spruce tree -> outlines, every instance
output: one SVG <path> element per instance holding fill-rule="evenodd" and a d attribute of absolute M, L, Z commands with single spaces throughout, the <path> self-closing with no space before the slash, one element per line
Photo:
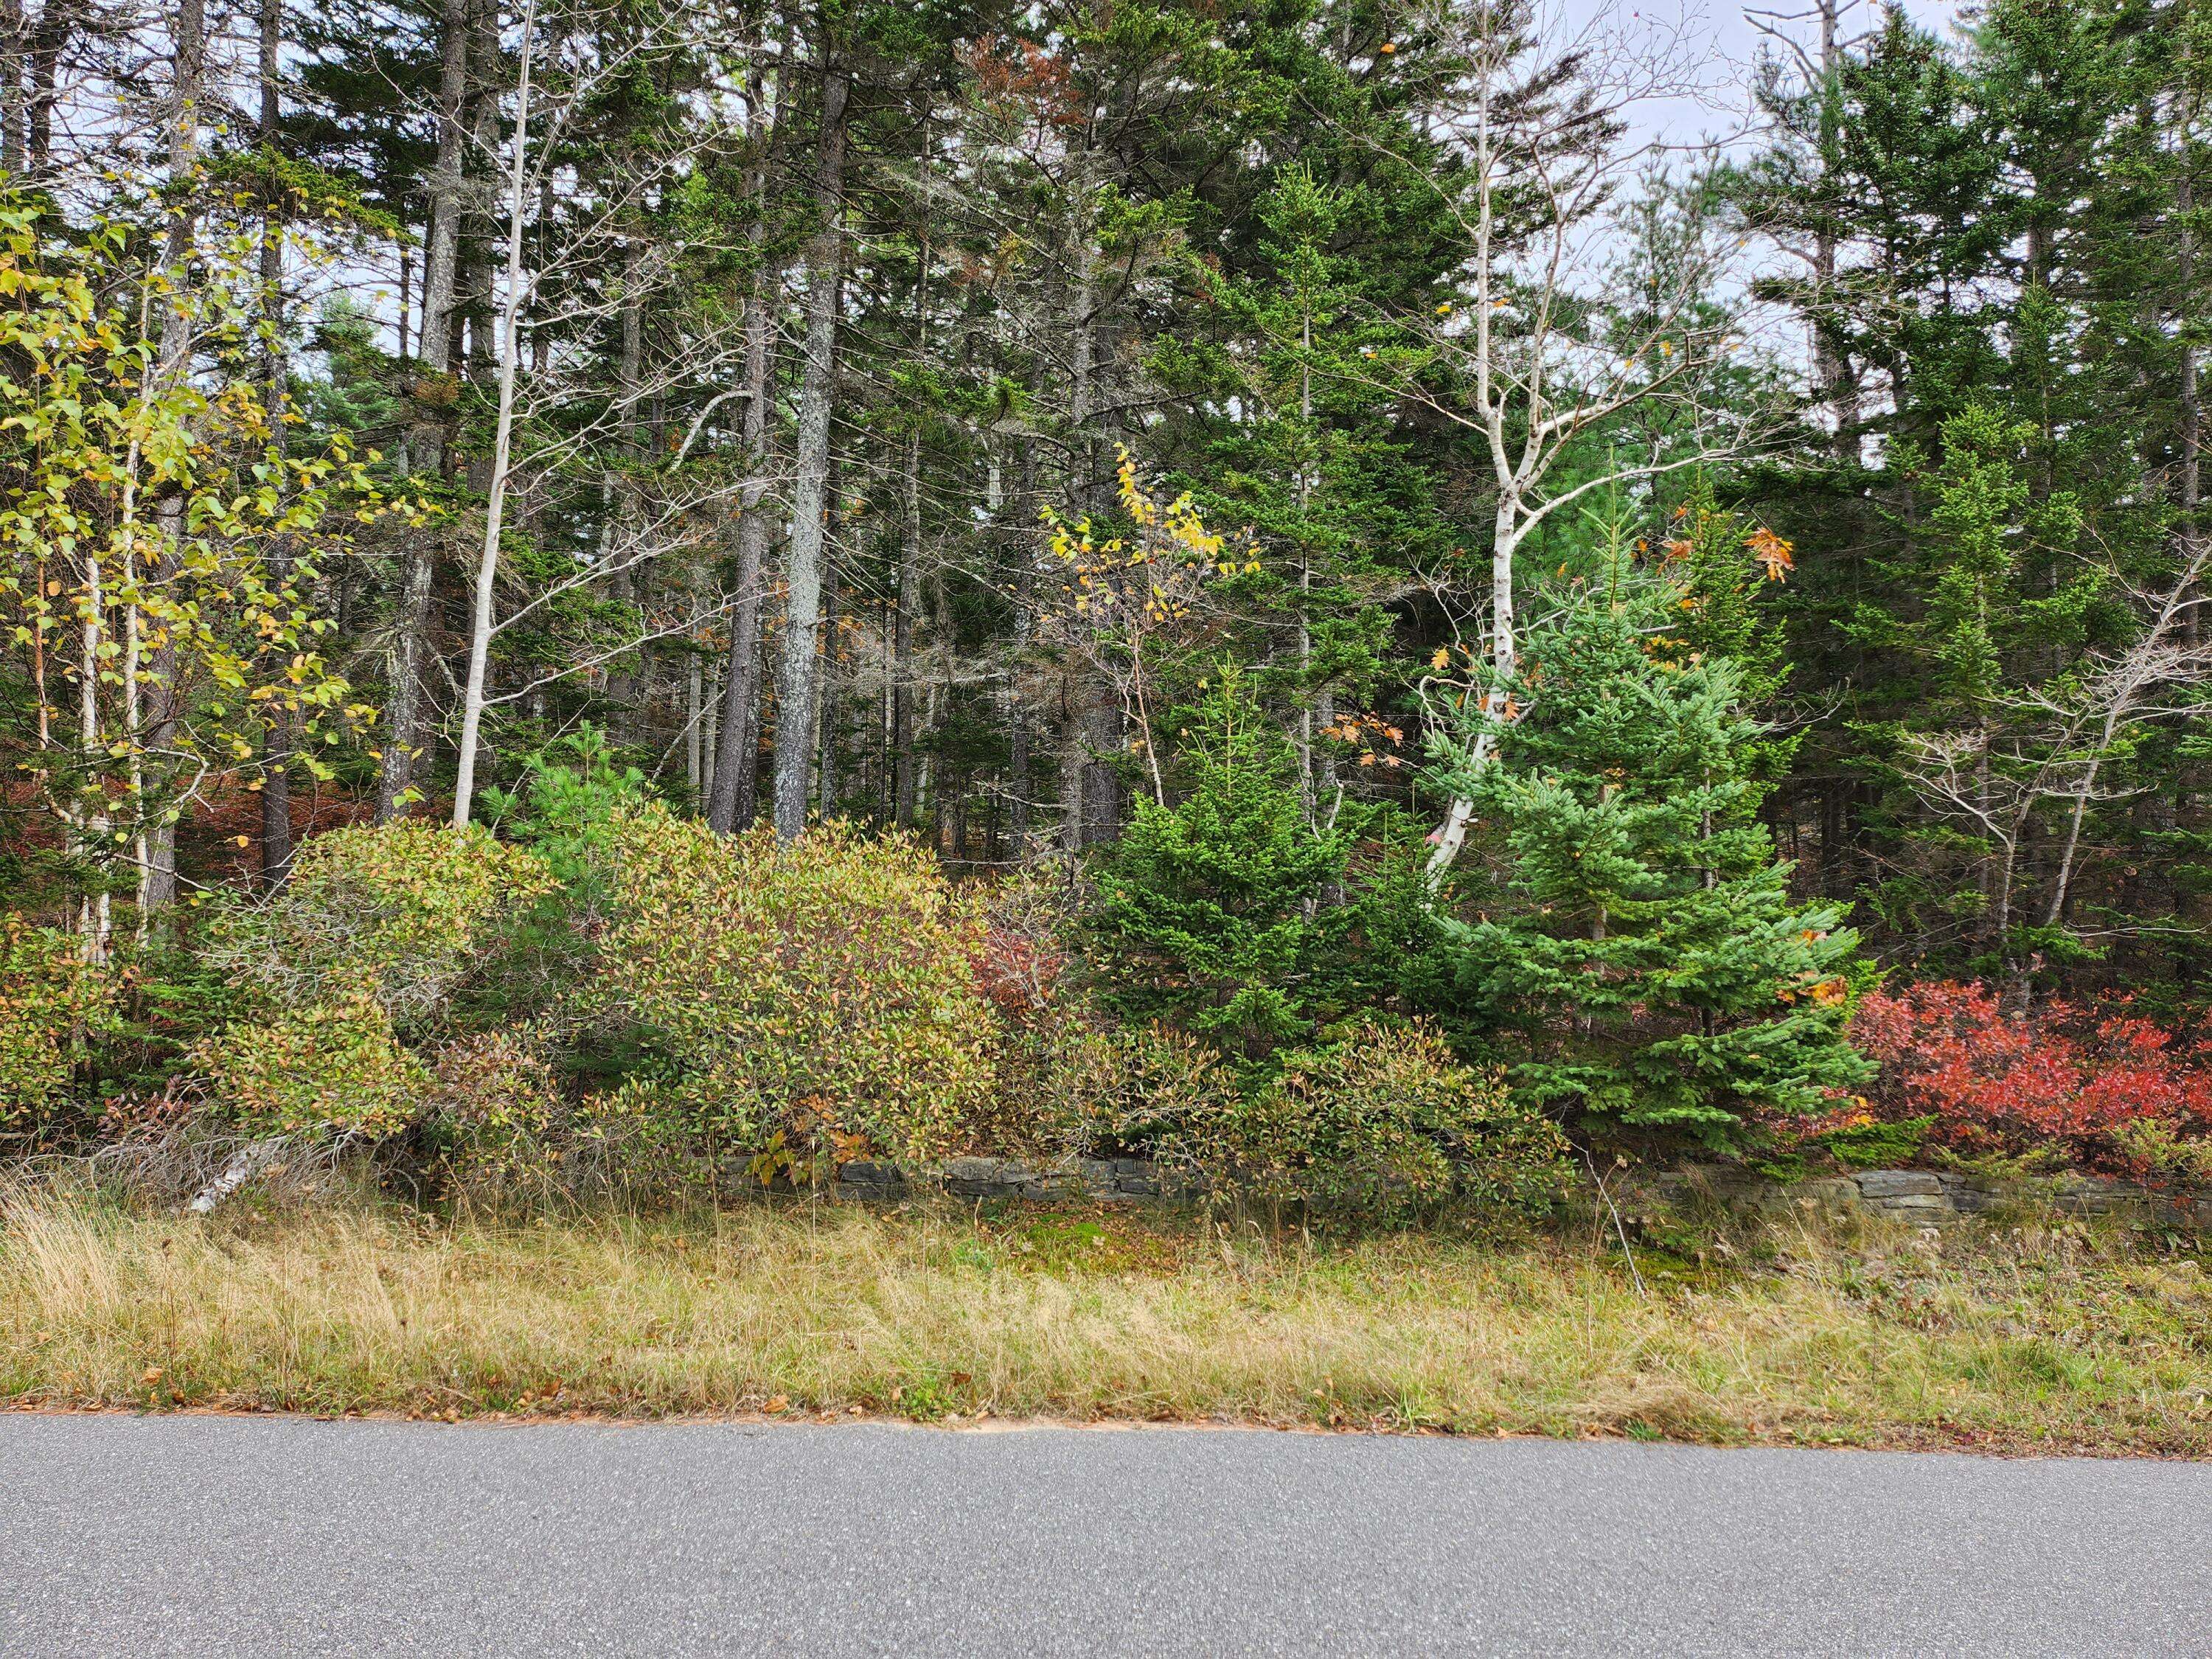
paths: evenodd
<path fill-rule="evenodd" d="M 1338 838 L 1310 824 L 1301 805 L 1296 754 L 1257 707 L 1246 675 L 1223 668 L 1186 727 L 1186 792 L 1170 805 L 1140 799 L 1129 828 L 1094 866 L 1096 895 L 1084 919 L 1106 1004 L 1127 1019 L 1171 1021 L 1254 1063 L 1310 1033 L 1330 1010 L 1349 914 L 1321 901 L 1345 876 L 1346 852 Z"/>
<path fill-rule="evenodd" d="M 1474 789 L 1480 816 L 1509 862 L 1500 902 L 1445 926 L 1445 947 L 1462 990 L 1533 1098 L 1570 1116 L 1676 1133 L 1719 1148 L 1745 1143 L 1754 1114 L 1808 1112 L 1869 1074 L 1843 1033 L 1862 969 L 1838 906 L 1796 904 L 1757 808 L 1765 790 L 1754 766 L 1765 727 L 1744 712 L 1744 672 L 1732 659 L 1693 651 L 1677 632 L 1685 589 L 1676 578 L 1626 573 L 1595 592 L 1569 591 L 1553 619 L 1531 634 L 1523 678 L 1498 738 L 1498 764 L 1468 765 L 1475 732 L 1467 723 L 1440 743 L 1444 787 Z"/>

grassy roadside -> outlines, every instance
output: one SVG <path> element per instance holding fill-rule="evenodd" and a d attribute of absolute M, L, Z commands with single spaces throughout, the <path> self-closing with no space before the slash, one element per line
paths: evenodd
<path fill-rule="evenodd" d="M 1431 1232 L 1350 1243 L 1273 1243 L 1164 1219 L 1085 1211 L 1003 1215 L 757 1205 L 688 1218 L 442 1223 L 372 1205 L 191 1218 L 133 1212 L 92 1197 L 18 1192 L 0 1203 L 0 1401 L 22 1406 L 375 1411 L 420 1415 L 870 1411 L 924 1419 L 1038 1415 L 1820 1444 L 1948 1445 L 2212 1455 L 2212 1282 L 2197 1261 L 2062 1225 L 1978 1230 L 1930 1249 L 1893 1236 L 1841 1242 L 1797 1228 L 1718 1247 L 1717 1265 L 1648 1258 L 1642 1296 L 1617 1258 L 1583 1237 L 1496 1242 Z"/>

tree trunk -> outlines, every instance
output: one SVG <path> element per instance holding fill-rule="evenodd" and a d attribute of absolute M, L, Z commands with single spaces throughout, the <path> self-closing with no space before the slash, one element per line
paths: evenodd
<path fill-rule="evenodd" d="M 28 29 L 21 0 L 0 0 L 0 174 L 11 180 L 21 179 L 28 171 L 28 99 L 31 77 Z"/>
<path fill-rule="evenodd" d="M 1810 326 L 1815 383 L 1820 398 L 1831 411 L 1832 451 L 1839 466 L 1856 467 L 1861 459 L 1859 428 L 1862 418 L 1857 387 L 1846 360 L 1838 348 L 1827 310 L 1837 291 L 1838 241 L 1825 215 L 1814 237 L 1814 258 L 1817 300 Z M 1848 0 L 1819 0 L 1820 45 L 1823 84 L 1817 91 L 1820 99 L 1820 141 L 1824 157 L 1836 141 L 1836 107 L 1832 82 L 1842 68 L 1838 14 Z"/>
<path fill-rule="evenodd" d="M 441 25 L 438 148 L 429 179 L 429 232 L 424 256 L 417 350 L 416 411 L 408 435 L 411 465 L 418 471 L 442 475 L 449 470 L 445 386 L 452 352 L 461 219 L 465 208 L 466 134 L 462 125 L 468 81 L 469 0 L 444 0 Z M 410 799 L 424 738 L 428 634 L 439 537 L 433 532 L 407 538 L 394 629 L 395 640 L 375 818 L 379 823 L 392 821 Z"/>
<path fill-rule="evenodd" d="M 1060 849 L 1071 860 L 1079 857 L 1084 847 L 1084 785 L 1086 769 L 1082 714 L 1083 694 L 1076 665 L 1071 659 L 1063 668 L 1060 686 L 1058 757 L 1061 817 L 1060 829 Z"/>
<path fill-rule="evenodd" d="M 1106 844 L 1119 836 L 1121 817 L 1122 777 L 1113 759 L 1124 752 L 1127 731 L 1126 718 L 1119 702 L 1095 680 L 1089 685 L 1090 697 L 1085 711 L 1083 735 L 1085 764 L 1083 788 L 1084 819 L 1083 837 L 1085 847 Z"/>
<path fill-rule="evenodd" d="M 818 684 L 818 653 L 830 432 L 842 272 L 841 222 L 848 79 L 834 60 L 824 64 L 822 77 L 823 103 L 815 182 L 821 221 L 806 254 L 807 282 L 805 355 L 794 442 L 794 483 L 786 572 L 787 610 L 782 643 L 774 789 L 774 819 L 778 836 L 787 841 L 799 835 L 805 823 Z"/>
<path fill-rule="evenodd" d="M 2183 335 L 2179 380 L 2179 515 L 2184 568 L 2196 568 L 2203 535 L 2202 476 L 2203 441 L 2198 349 L 2194 338 Z M 2198 309 L 2194 183 L 2185 166 L 2177 181 L 2175 206 L 2179 231 L 2177 262 L 2182 315 L 2189 316 Z M 2185 614 L 2185 639 L 2193 645 L 2200 636 L 2199 607 L 2191 606 Z"/>
<path fill-rule="evenodd" d="M 1503 719 L 1508 700 L 1507 685 L 1518 664 L 1513 578 L 1514 562 L 1522 530 L 1519 499 L 1509 491 L 1502 495 L 1495 514 L 1492 562 L 1492 670 L 1495 683 L 1484 696 L 1485 710 L 1492 722 Z M 1435 847 L 1426 867 L 1426 878 L 1433 884 L 1461 850 L 1472 819 L 1474 800 L 1463 796 L 1454 799 L 1443 825 L 1435 836 Z M 1487 763 L 1496 745 L 1492 730 L 1479 732 L 1471 759 L 1477 768 Z"/>
<path fill-rule="evenodd" d="M 728 654 L 724 670 L 719 743 L 708 815 L 710 828 L 726 835 L 750 823 L 756 814 L 761 685 L 760 629 L 767 518 L 757 497 L 736 520 L 738 601 L 733 612 Z M 753 495 L 756 484 L 749 482 L 745 493 Z"/>
<path fill-rule="evenodd" d="M 470 191 L 465 201 L 466 214 L 460 225 L 458 306 L 465 325 L 466 351 L 461 354 L 461 329 L 458 321 L 450 349 L 453 362 L 480 385 L 495 374 L 493 328 L 494 246 L 497 227 L 493 204 L 481 191 Z M 497 150 L 500 114 L 506 88 L 501 82 L 500 0 L 474 0 L 470 16 L 470 39 L 467 50 L 469 152 L 479 167 Z"/>
<path fill-rule="evenodd" d="M 162 263 L 179 295 L 188 289 L 188 270 L 198 231 L 195 175 L 199 163 L 198 126 L 205 91 L 205 38 L 203 0 L 179 0 L 173 27 L 174 59 L 170 160 L 171 179 L 179 194 L 169 212 Z M 173 904 L 177 890 L 174 805 L 165 806 L 147 832 L 137 895 L 142 933 L 155 915 Z M 155 763 L 173 745 L 182 714 L 178 652 L 173 629 L 166 629 L 154 655 L 154 713 L 141 743 Z M 160 331 L 155 379 L 165 386 L 189 374 L 193 331 L 190 315 L 179 304 L 166 310 Z M 166 587 L 182 566 L 182 499 L 173 495 L 161 503 L 155 512 L 160 549 L 155 581 Z"/>
<path fill-rule="evenodd" d="M 615 392 L 622 436 L 618 448 L 634 468 L 641 461 L 644 449 L 643 435 L 643 243 L 635 235 L 625 240 Z M 610 667 L 606 685 L 611 724 L 626 720 L 634 726 L 639 678 L 618 657 Z M 606 538 L 619 567 L 608 571 L 608 596 L 617 604 L 627 606 L 636 603 L 637 584 L 634 560 L 623 553 L 619 532 Z M 635 474 L 610 472 L 611 509 L 617 525 L 638 523 Z"/>
<path fill-rule="evenodd" d="M 768 259 L 767 190 L 781 150 L 781 123 L 774 122 L 765 159 L 755 172 L 751 190 L 755 216 L 747 234 L 756 266 L 745 330 L 745 406 L 742 426 L 748 468 L 736 522 L 737 592 L 723 684 L 718 751 L 707 817 L 710 828 L 725 836 L 751 823 L 757 812 L 761 693 L 761 625 L 769 521 L 764 506 L 772 461 L 772 382 L 781 270 Z M 748 84 L 749 106 L 759 119 L 769 120 L 763 85 L 757 75 Z"/>
<path fill-rule="evenodd" d="M 444 0 L 441 14 L 437 149 L 429 176 L 429 234 L 425 249 L 417 358 L 428 375 L 441 375 L 448 369 L 453 331 L 457 271 L 465 192 L 467 133 L 463 124 L 467 92 L 470 18 L 469 0 Z"/>
<path fill-rule="evenodd" d="M 523 246 L 535 5 L 526 9 L 518 74 L 516 112 L 506 206 L 507 232 L 502 307 L 497 334 L 497 408 L 483 544 L 475 587 L 468 670 L 465 686 L 453 822 L 457 830 L 469 826 L 495 620 L 495 592 L 503 512 L 510 474 L 520 310 L 526 286 Z"/>
<path fill-rule="evenodd" d="M 840 708 L 837 694 L 837 587 L 834 563 L 825 561 L 822 587 L 822 645 L 818 660 L 816 704 L 817 765 L 816 771 L 817 817 L 825 822 L 837 816 L 841 787 L 838 774 L 838 724 Z"/>
<path fill-rule="evenodd" d="M 267 329 L 265 376 L 271 451 L 281 459 L 286 452 L 289 368 L 284 336 L 283 248 L 284 228 L 280 195 L 273 182 L 264 194 L 258 273 Z M 281 884 L 289 872 L 293 850 L 289 774 L 295 720 L 280 699 L 274 699 L 264 724 L 260 855 L 262 878 L 270 887 Z M 272 166 L 282 141 L 279 72 L 283 19 L 283 0 L 260 0 L 258 42 L 259 138 Z M 290 579 L 293 562 L 288 539 L 278 536 L 269 551 L 272 576 L 279 586 Z M 274 666 L 273 658 L 265 660 L 264 670 Z"/>
<path fill-rule="evenodd" d="M 30 32 L 24 118 L 27 171 L 33 178 L 46 174 L 52 162 L 53 113 L 62 61 L 76 31 L 82 6 L 80 0 L 46 0 L 36 27 Z M 180 0 L 175 32 L 180 54 L 184 38 L 189 33 L 204 46 L 204 9 L 196 0 Z M 185 4 L 190 3 L 192 15 L 189 21 L 185 15 Z"/>
<path fill-rule="evenodd" d="M 1030 723 L 1020 680 L 1035 633 L 1035 563 L 1029 539 L 1037 518 L 1035 446 L 1024 443 L 1017 471 L 1019 478 L 1012 541 L 1015 569 L 1013 595 L 1013 641 L 1006 701 L 1010 729 L 1010 804 L 1007 830 L 1009 857 L 1018 864 L 1028 858 L 1033 792 Z"/>
<path fill-rule="evenodd" d="M 921 463 L 921 439 L 919 428 L 908 434 L 905 455 L 901 550 L 891 653 L 891 739 L 895 778 L 891 822 L 898 828 L 910 827 L 915 818 L 916 782 L 914 725 L 913 624 L 922 602 Z"/>

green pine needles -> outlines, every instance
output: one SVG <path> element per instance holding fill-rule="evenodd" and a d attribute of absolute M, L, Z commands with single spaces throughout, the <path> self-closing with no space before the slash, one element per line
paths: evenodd
<path fill-rule="evenodd" d="M 1251 1062 L 1309 1036 L 1328 1012 L 1341 981 L 1349 914 L 1327 899 L 1344 878 L 1347 851 L 1339 837 L 1309 823 L 1301 802 L 1295 753 L 1256 704 L 1248 677 L 1230 666 L 1213 678 L 1188 726 L 1182 761 L 1186 791 L 1172 805 L 1141 800 L 1127 833 L 1095 866 L 1096 896 L 1085 920 L 1109 1006 L 1132 1021 L 1167 1020 Z"/>
<path fill-rule="evenodd" d="M 1635 1128 L 1663 1129 L 1716 1147 L 1743 1144 L 1759 1115 L 1810 1112 L 1871 1073 L 1844 1036 L 1847 1015 L 1866 972 L 1839 906 L 1796 904 L 1757 808 L 1765 788 L 1753 771 L 1767 727 L 1744 710 L 1744 673 L 1732 659 L 1695 652 L 1678 633 L 1686 588 L 1668 577 L 1632 573 L 1595 592 L 1570 591 L 1557 615 L 1528 638 L 1513 716 L 1499 732 L 1496 761 L 1474 764 L 1474 699 L 1441 747 L 1444 786 L 1472 793 L 1508 869 L 1498 903 L 1445 926 L 1445 945 L 1460 990 L 1512 1060 L 1516 1084 L 1553 1111 Z"/>

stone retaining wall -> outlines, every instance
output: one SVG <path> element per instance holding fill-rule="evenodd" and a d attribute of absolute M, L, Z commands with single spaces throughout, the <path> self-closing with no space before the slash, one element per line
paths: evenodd
<path fill-rule="evenodd" d="M 1856 1209 L 1909 1225 L 1939 1226 L 1998 1208 L 2045 1206 L 2075 1214 L 2117 1216 L 2144 1224 L 2212 1230 L 2212 1193 L 2155 1190 L 2138 1184 L 2082 1174 L 2002 1184 L 1953 1172 L 1905 1170 L 1867 1170 L 1784 1184 L 1729 1166 L 1685 1166 L 1632 1182 L 1631 1193 L 1672 1208 L 1704 1199 L 1733 1208 L 1784 1209 L 1802 1206 Z"/>
<path fill-rule="evenodd" d="M 1787 1210 L 1809 1206 L 1851 1210 L 1914 1226 L 1942 1226 L 2002 1206 L 2045 1205 L 2077 1214 L 2112 1215 L 2144 1224 L 2212 1231 L 2212 1193 L 2165 1192 L 2122 1182 L 2079 1175 L 2003 1186 L 1954 1172 L 1905 1170 L 1868 1170 L 1784 1184 L 1731 1165 L 1686 1165 L 1633 1175 L 1623 1190 L 1624 1210 L 1648 1216 L 1705 1201 L 1741 1210 Z M 857 1201 L 893 1201 L 933 1191 L 964 1200 L 1085 1198 L 1109 1201 L 1187 1201 L 1195 1190 L 1188 1182 L 1144 1158 L 1070 1159 L 1057 1163 L 988 1157 L 965 1157 L 910 1173 L 886 1162 L 851 1162 L 840 1167 L 835 1195 Z"/>
<path fill-rule="evenodd" d="M 1187 1183 L 1145 1158 L 1071 1159 L 1054 1164 L 988 1157 L 963 1157 L 914 1174 L 886 1163 L 855 1162 L 841 1165 L 835 1191 L 839 1198 L 879 1202 L 906 1198 L 919 1190 L 937 1191 L 969 1200 L 1087 1198 L 1111 1200 L 1158 1200 L 1188 1197 Z"/>

